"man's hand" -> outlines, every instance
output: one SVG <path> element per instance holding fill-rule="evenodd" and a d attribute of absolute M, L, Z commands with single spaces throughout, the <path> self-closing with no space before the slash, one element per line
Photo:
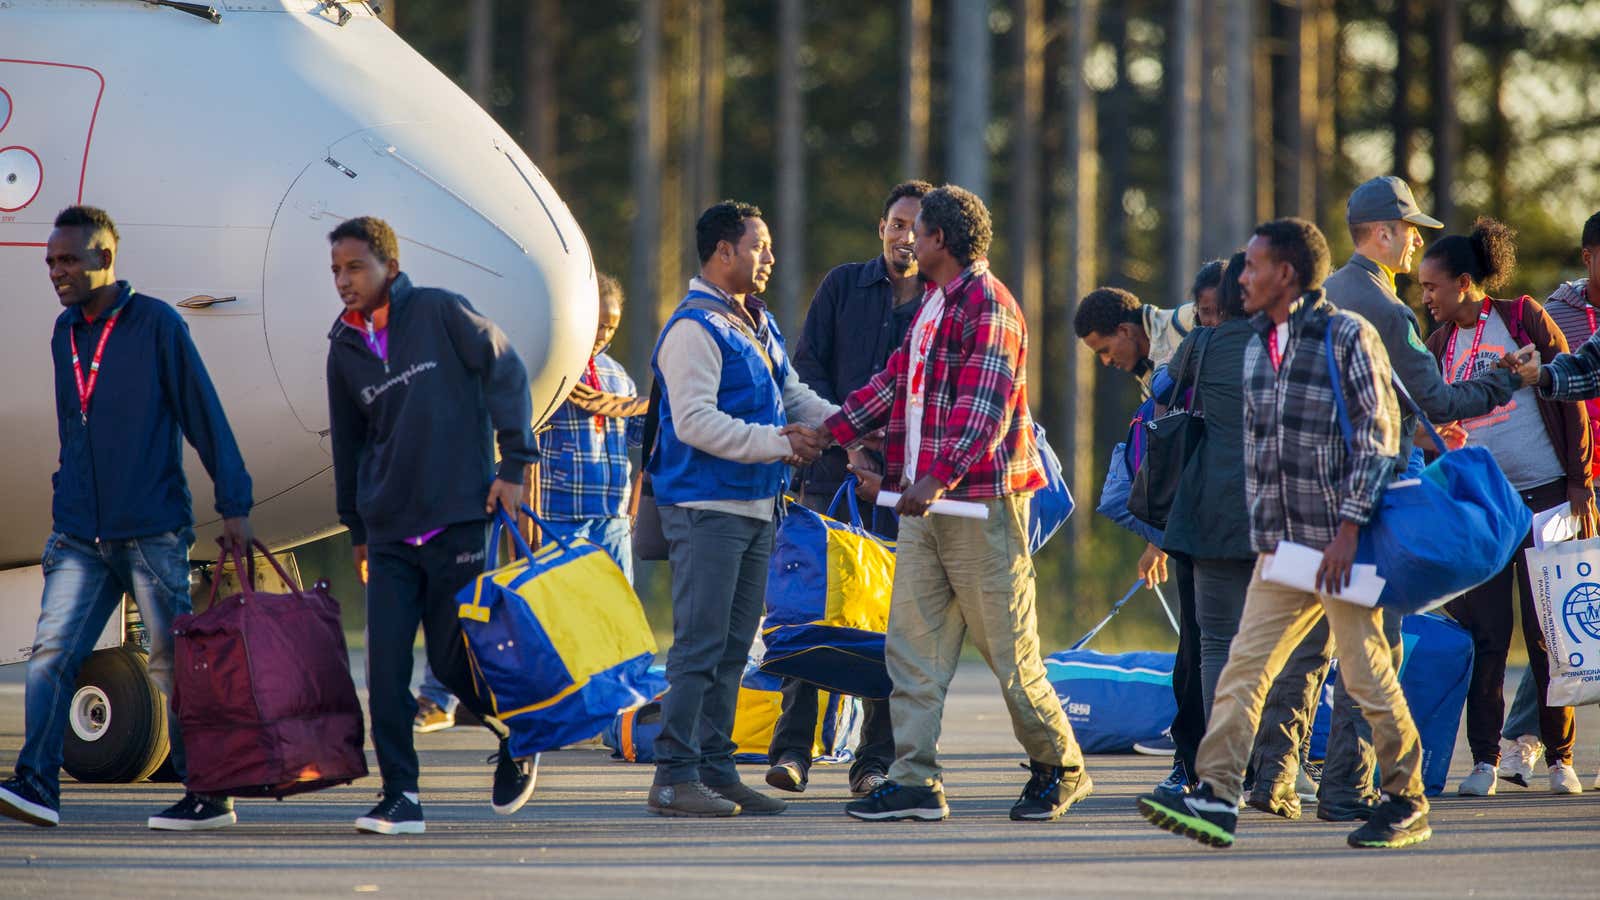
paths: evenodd
<path fill-rule="evenodd" d="M 524 486 L 497 478 L 492 483 L 488 493 L 485 509 L 486 513 L 492 516 L 496 514 L 497 509 L 503 509 L 515 519 L 520 515 L 520 505 L 524 496 Z"/>
<path fill-rule="evenodd" d="M 858 446 L 875 452 L 881 452 L 886 432 L 881 429 L 861 438 L 858 443 Z"/>
<path fill-rule="evenodd" d="M 353 563 L 361 583 L 366 584 L 368 580 L 368 549 L 365 544 L 352 546 Z"/>
<path fill-rule="evenodd" d="M 927 515 L 929 507 L 946 493 L 946 487 L 932 475 L 923 477 L 903 493 L 895 510 L 897 514 L 904 516 L 922 517 Z"/>
<path fill-rule="evenodd" d="M 253 533 L 247 516 L 224 518 L 222 525 L 221 545 L 224 552 L 235 550 L 247 558 L 252 552 Z"/>
<path fill-rule="evenodd" d="M 1152 543 L 1148 543 L 1137 564 L 1137 574 L 1147 588 L 1153 588 L 1157 585 L 1165 582 L 1167 578 L 1167 571 L 1168 555 Z"/>
<path fill-rule="evenodd" d="M 1466 444 L 1467 432 L 1457 421 L 1435 426 L 1435 429 L 1443 440 L 1447 449 L 1452 451 L 1460 449 Z M 1419 423 L 1414 436 L 1414 442 L 1419 446 L 1431 451 L 1436 449 L 1431 436 L 1425 426 Z"/>
<path fill-rule="evenodd" d="M 780 434 L 788 438 L 791 454 L 784 461 L 790 465 L 801 465 L 815 461 L 828 445 L 828 441 L 816 431 L 802 424 L 790 423 L 780 428 Z"/>
<path fill-rule="evenodd" d="M 1351 572 L 1358 544 L 1359 526 L 1345 520 L 1340 525 L 1335 539 L 1323 550 L 1323 560 L 1316 575 L 1316 586 L 1319 591 L 1336 596 L 1350 584 Z"/>
<path fill-rule="evenodd" d="M 1501 367 L 1513 370 L 1518 376 L 1523 387 L 1535 386 L 1539 384 L 1542 367 L 1538 353 L 1531 348 L 1524 348 L 1516 351 L 1504 354 L 1499 363 Z"/>
<path fill-rule="evenodd" d="M 846 466 L 858 479 L 856 490 L 858 497 L 869 504 L 875 504 L 881 488 L 882 476 L 870 468 L 864 468 L 853 462 Z"/>

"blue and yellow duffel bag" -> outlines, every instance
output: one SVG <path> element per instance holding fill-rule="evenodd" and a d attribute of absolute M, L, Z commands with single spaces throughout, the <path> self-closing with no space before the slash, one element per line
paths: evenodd
<path fill-rule="evenodd" d="M 840 489 L 830 507 L 830 516 L 846 501 L 851 517 L 849 523 L 821 515 L 794 502 L 779 525 L 769 566 L 762 639 L 767 647 L 760 668 L 765 674 L 799 678 L 832 692 L 877 699 L 888 698 L 891 688 L 884 664 L 884 640 L 894 576 L 894 545 L 863 529 L 852 476 Z"/>
<path fill-rule="evenodd" d="M 589 739 L 604 730 L 620 710 L 648 702 L 661 685 L 648 673 L 657 647 L 640 603 L 620 569 L 602 548 L 585 540 L 556 540 L 534 552 L 502 510 L 491 529 L 487 564 L 490 568 L 458 594 L 458 613 L 476 681 L 496 716 L 508 725 L 512 752 L 519 757 Z M 509 528 L 517 548 L 516 559 L 495 569 L 502 528 Z M 524 506 L 523 511 L 537 523 L 540 519 Z"/>
<path fill-rule="evenodd" d="M 734 757 L 737 762 L 768 765 L 769 750 L 782 708 L 781 678 L 759 668 L 760 638 L 742 674 L 731 737 L 736 745 Z M 853 763 L 863 717 L 860 700 L 828 690 L 819 694 L 818 713 L 811 753 L 813 764 Z"/>

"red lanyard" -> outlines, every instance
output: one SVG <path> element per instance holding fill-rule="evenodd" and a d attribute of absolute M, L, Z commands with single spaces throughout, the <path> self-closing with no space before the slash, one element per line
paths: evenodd
<path fill-rule="evenodd" d="M 1269 359 L 1273 367 L 1275 372 L 1279 370 L 1282 362 L 1282 353 L 1280 350 L 1276 325 L 1268 332 L 1268 341 Z"/>
<path fill-rule="evenodd" d="M 1597 323 L 1594 307 L 1586 304 L 1585 311 L 1588 325 L 1591 335 L 1597 330 Z"/>
<path fill-rule="evenodd" d="M 101 334 L 91 362 L 89 375 L 86 381 L 83 373 L 73 329 L 69 328 L 69 342 L 78 395 L 80 400 L 80 414 L 82 423 L 87 427 L 87 414 L 92 396 L 96 388 L 102 359 L 106 345 L 121 312 L 120 307 L 107 319 Z"/>
<path fill-rule="evenodd" d="M 591 357 L 587 369 L 586 376 L 595 390 L 599 392 L 603 390 L 593 357 Z M 592 417 L 595 431 L 600 434 L 604 433 L 606 424 L 604 415 L 597 414 Z"/>
<path fill-rule="evenodd" d="M 1473 366 L 1478 356 L 1480 346 L 1492 306 L 1492 300 L 1485 298 L 1477 322 L 1469 353 L 1468 364 Z M 1444 378 L 1447 383 L 1453 380 L 1453 362 L 1455 353 L 1456 339 L 1459 326 L 1453 325 L 1450 341 L 1447 346 L 1444 358 Z"/>

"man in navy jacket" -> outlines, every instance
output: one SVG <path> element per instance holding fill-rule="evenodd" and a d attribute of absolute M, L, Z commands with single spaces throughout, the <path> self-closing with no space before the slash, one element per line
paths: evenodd
<path fill-rule="evenodd" d="M 26 737 L 13 777 L 0 784 L 0 814 L 38 826 L 59 824 L 59 782 L 65 724 L 78 672 L 125 593 L 133 595 L 150 639 L 148 667 L 151 679 L 170 697 L 172 682 L 172 622 L 190 610 L 188 550 L 194 539 L 190 496 L 182 468 L 182 438 L 189 440 L 215 483 L 217 512 L 223 517 L 223 548 L 250 552 L 251 481 L 204 364 L 177 310 L 115 278 L 118 232 L 107 212 L 77 205 L 60 212 L 47 244 L 46 260 L 52 285 L 63 307 L 52 336 L 61 466 L 54 477 L 53 527 L 42 556 L 46 588 L 26 680 Z M 152 829 L 186 831 L 222 827 L 237 821 L 230 799 L 191 793 L 147 822 Z M 185 776 L 185 756 L 178 718 L 168 714 L 171 760 L 180 779 Z"/>

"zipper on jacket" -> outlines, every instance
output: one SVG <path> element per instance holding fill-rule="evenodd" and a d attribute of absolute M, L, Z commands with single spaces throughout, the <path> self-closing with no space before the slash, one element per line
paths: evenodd
<path fill-rule="evenodd" d="M 380 355 L 377 350 L 378 344 L 371 318 L 365 318 L 364 321 L 366 329 L 367 345 L 369 351 L 380 358 L 383 364 L 386 375 L 391 374 L 389 360 L 388 356 L 386 352 Z"/>

